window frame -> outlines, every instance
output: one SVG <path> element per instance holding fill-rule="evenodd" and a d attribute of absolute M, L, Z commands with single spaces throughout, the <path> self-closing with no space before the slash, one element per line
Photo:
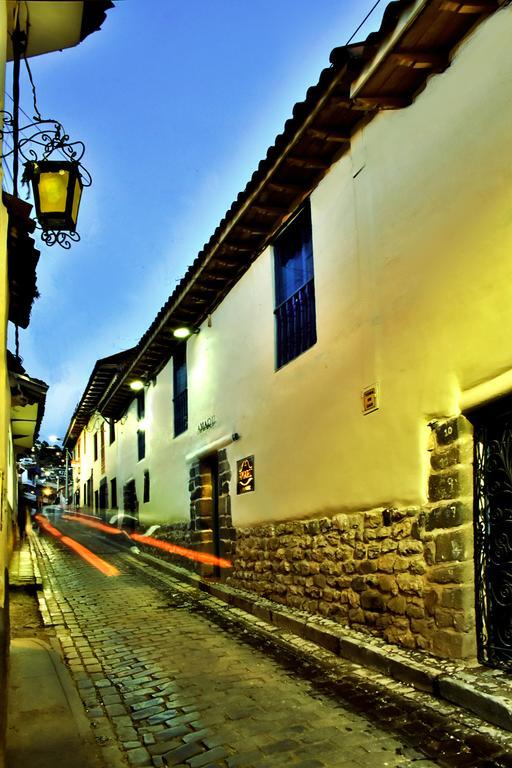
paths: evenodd
<path fill-rule="evenodd" d="M 145 459 L 146 453 L 146 438 L 144 429 L 137 429 L 137 454 L 139 462 Z"/>
<path fill-rule="evenodd" d="M 118 509 L 117 490 L 117 478 L 115 477 L 110 479 L 110 495 L 111 509 Z"/>
<path fill-rule="evenodd" d="M 143 503 L 148 503 L 150 500 L 150 474 L 148 469 L 145 469 L 143 477 Z"/>
<path fill-rule="evenodd" d="M 277 371 L 312 347 L 317 342 L 316 321 L 316 309 L 314 285 L 314 258 L 311 208 L 309 198 L 273 240 L 274 272 L 274 311 L 275 333 L 275 366 Z"/>
<path fill-rule="evenodd" d="M 186 342 L 178 346 L 173 355 L 173 415 L 174 439 L 188 430 L 188 376 L 187 365 Z M 181 372 L 185 386 L 177 387 Z"/>
<path fill-rule="evenodd" d="M 145 392 L 146 391 L 142 390 L 137 393 L 135 400 L 136 402 L 137 416 L 137 420 L 140 421 L 145 418 Z"/>

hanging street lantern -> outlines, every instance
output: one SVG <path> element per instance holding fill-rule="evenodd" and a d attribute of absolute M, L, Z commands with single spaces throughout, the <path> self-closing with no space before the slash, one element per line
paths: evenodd
<path fill-rule="evenodd" d="M 31 183 L 36 211 L 36 217 L 43 231 L 62 231 L 75 232 L 83 184 L 78 161 L 43 160 L 26 162 L 23 180 Z"/>
<path fill-rule="evenodd" d="M 0 148 L 2 160 L 12 156 L 13 197 L 18 198 L 18 173 L 20 161 L 24 163 L 23 183 L 31 184 L 38 224 L 42 232 L 41 238 L 48 247 L 57 243 L 68 250 L 73 242 L 79 241 L 80 237 L 76 230 L 78 211 L 83 187 L 92 185 L 91 175 L 81 162 L 85 149 L 83 141 L 72 141 L 59 121 L 43 119 L 37 106 L 36 92 L 30 67 L 26 56 L 29 28 L 20 29 L 20 15 L 16 15 L 16 28 L 11 35 L 13 51 L 13 114 L 0 109 Z M 20 99 L 20 69 L 21 59 L 25 62 L 33 93 L 35 115 L 33 121 L 23 126 L 19 125 Z"/>

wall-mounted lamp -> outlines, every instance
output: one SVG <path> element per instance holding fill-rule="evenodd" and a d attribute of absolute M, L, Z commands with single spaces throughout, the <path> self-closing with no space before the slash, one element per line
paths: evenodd
<path fill-rule="evenodd" d="M 92 177 L 81 162 L 86 146 L 80 141 L 71 142 L 62 125 L 54 120 L 44 120 L 38 110 L 34 88 L 34 122 L 19 127 L 19 97 L 20 61 L 24 59 L 32 84 L 32 77 L 26 56 L 29 29 L 21 30 L 18 15 L 12 36 L 13 54 L 13 114 L 0 110 L 0 118 L 3 122 L 0 137 L 2 148 L 2 158 L 13 156 L 13 196 L 18 197 L 18 176 L 20 159 L 24 164 L 23 183 L 31 183 L 38 222 L 42 232 L 41 239 L 49 246 L 57 243 L 66 249 L 70 248 L 72 242 L 80 240 L 76 227 L 79 204 L 83 187 L 92 185 Z M 3 151 L 5 137 L 10 139 L 13 148 L 8 152 Z"/>
<path fill-rule="evenodd" d="M 129 386 L 134 392 L 141 391 L 144 387 L 145 385 L 143 381 L 139 379 L 137 379 L 130 382 Z"/>
<path fill-rule="evenodd" d="M 195 334 L 199 334 L 199 329 L 195 329 L 184 326 L 174 328 L 173 332 L 173 336 L 178 339 L 185 339 Z"/>

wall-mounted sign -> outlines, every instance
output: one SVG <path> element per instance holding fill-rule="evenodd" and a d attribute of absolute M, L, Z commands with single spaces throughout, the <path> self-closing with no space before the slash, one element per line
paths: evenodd
<path fill-rule="evenodd" d="M 216 423 L 216 416 L 211 416 L 199 423 L 197 429 L 200 434 L 214 427 Z"/>
<path fill-rule="evenodd" d="M 378 394 L 377 385 L 372 385 L 372 386 L 365 388 L 362 393 L 362 406 L 363 414 L 367 414 L 377 410 L 379 407 L 378 398 Z"/>
<path fill-rule="evenodd" d="M 254 491 L 255 489 L 254 460 L 254 456 L 249 456 L 237 461 L 237 493 L 238 495 Z"/>

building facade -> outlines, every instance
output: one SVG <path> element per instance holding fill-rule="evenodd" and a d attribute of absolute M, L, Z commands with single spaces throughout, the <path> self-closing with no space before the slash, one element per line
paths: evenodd
<path fill-rule="evenodd" d="M 453 658 L 479 657 L 487 663 L 508 667 L 512 659 L 510 515 L 509 511 L 512 360 L 507 339 L 511 322 L 512 160 L 507 148 L 512 114 L 512 10 L 508 4 L 442 3 L 422 0 L 390 4 L 379 30 L 362 43 L 335 50 L 317 85 L 312 87 L 181 282 L 134 349 L 98 362 L 68 429 L 65 443 L 75 451 L 75 502 L 109 518 L 121 509 L 143 526 L 160 525 L 160 537 L 230 559 L 232 568 L 222 573 L 229 583 L 285 604 L 376 634 L 395 644 Z M 194 332 L 184 341 L 172 333 L 185 324 Z M 139 381 L 144 385 L 137 395 L 130 387 Z"/>

